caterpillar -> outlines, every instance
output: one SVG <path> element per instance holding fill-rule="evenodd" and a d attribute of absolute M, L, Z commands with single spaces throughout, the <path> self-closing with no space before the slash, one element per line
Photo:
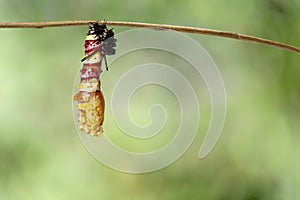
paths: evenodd
<path fill-rule="evenodd" d="M 105 102 L 101 88 L 101 84 L 100 77 L 102 73 L 102 61 L 104 60 L 107 72 L 108 68 L 106 57 L 108 55 L 114 55 L 116 51 L 115 49 L 116 45 L 116 39 L 114 38 L 114 34 L 113 29 L 108 29 L 106 25 L 106 20 L 102 24 L 96 23 L 91 23 L 85 39 L 84 50 L 85 54 L 82 60 L 82 67 L 80 71 L 80 82 L 77 86 L 78 92 L 74 95 L 73 100 L 77 102 L 78 115 L 77 118 L 78 123 L 78 127 L 82 132 L 93 136 L 97 136 L 102 135 L 104 131 L 102 126 L 104 121 Z"/>

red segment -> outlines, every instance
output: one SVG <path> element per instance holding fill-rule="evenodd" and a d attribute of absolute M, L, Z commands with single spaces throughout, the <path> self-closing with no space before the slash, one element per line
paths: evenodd
<path fill-rule="evenodd" d="M 81 72 L 81 76 L 80 74 L 81 80 L 86 79 L 90 79 L 94 78 L 99 79 L 100 75 L 102 71 L 100 67 L 101 66 L 101 62 L 97 62 L 99 63 L 89 64 L 84 64 L 84 66 L 80 72 Z"/>
<path fill-rule="evenodd" d="M 100 44 L 99 41 L 95 40 L 85 40 L 85 46 L 84 44 L 85 54 L 89 54 L 91 52 L 98 50 L 100 48 Z"/>

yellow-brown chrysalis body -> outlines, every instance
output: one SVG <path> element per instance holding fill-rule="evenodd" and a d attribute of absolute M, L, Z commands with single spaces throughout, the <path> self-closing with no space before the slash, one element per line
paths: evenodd
<path fill-rule="evenodd" d="M 93 136 L 100 136 L 103 132 L 103 128 L 105 103 L 101 88 L 100 76 L 102 72 L 101 67 L 102 62 L 104 58 L 106 66 L 107 71 L 106 55 L 111 55 L 115 54 L 116 39 L 114 38 L 114 34 L 112 30 L 108 30 L 105 23 L 101 24 L 95 23 L 90 28 L 86 37 L 84 46 L 85 51 L 85 55 L 83 59 L 82 58 L 83 66 L 80 72 L 80 82 L 77 87 L 79 92 L 73 97 L 73 100 L 79 102 L 77 103 L 78 113 L 78 126 L 81 131 L 85 133 L 89 134 Z"/>

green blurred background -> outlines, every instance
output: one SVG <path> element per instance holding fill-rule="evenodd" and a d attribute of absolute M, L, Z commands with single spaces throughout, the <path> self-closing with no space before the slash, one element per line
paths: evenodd
<path fill-rule="evenodd" d="M 90 155 L 81 144 L 73 123 L 71 100 L 73 85 L 83 52 L 83 42 L 87 27 L 65 27 L 61 28 L 29 29 L 0 29 L 1 42 L 0 53 L 1 64 L 0 73 L 0 200 L 19 199 L 156 199 L 266 199 L 300 199 L 300 161 L 297 155 L 300 151 L 299 119 L 300 115 L 300 65 L 300 55 L 270 47 L 228 39 L 199 35 L 189 35 L 203 45 L 208 51 L 220 69 L 226 86 L 228 102 L 226 122 L 220 140 L 211 154 L 203 160 L 198 160 L 197 156 L 200 145 L 203 140 L 203 134 L 198 134 L 190 149 L 177 161 L 171 166 L 153 173 L 138 175 L 122 173 L 111 169 L 101 164 Z M 300 0 L 279 0 L 227 1 L 215 0 L 209 1 L 147 0 L 116 1 L 70 0 L 60 1 L 26 0 L 18 1 L 0 0 L 0 18 L 3 22 L 105 19 L 110 20 L 162 23 L 212 28 L 254 35 L 279 41 L 300 47 Z M 125 28 L 115 27 L 116 32 L 124 32 Z M 203 117 L 209 119 L 209 115 Z"/>

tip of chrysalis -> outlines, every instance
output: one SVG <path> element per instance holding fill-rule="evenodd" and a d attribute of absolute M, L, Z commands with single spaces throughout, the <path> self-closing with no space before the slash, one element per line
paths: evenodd
<path fill-rule="evenodd" d="M 90 133 L 91 137 L 92 136 L 100 138 L 103 134 L 104 132 L 103 127 L 100 127 L 100 130 L 96 131 L 98 132 Z"/>
<path fill-rule="evenodd" d="M 80 127 L 80 130 L 89 135 L 95 137 L 100 138 L 103 134 L 104 132 L 103 127 L 99 127 L 101 128 L 97 131 L 96 132 L 92 131 L 85 130 L 83 127 Z"/>

